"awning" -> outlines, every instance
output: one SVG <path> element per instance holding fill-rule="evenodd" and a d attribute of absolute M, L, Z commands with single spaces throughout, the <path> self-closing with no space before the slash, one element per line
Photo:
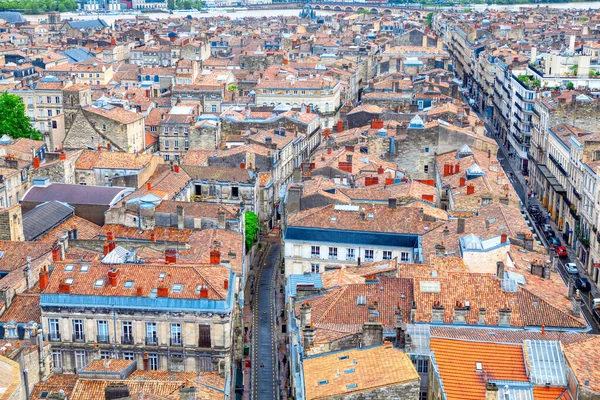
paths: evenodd
<path fill-rule="evenodd" d="M 538 168 L 540 172 L 552 187 L 555 192 L 560 194 L 561 193 L 566 193 L 566 191 L 559 182 L 550 171 L 547 166 L 546 166 L 542 164 L 537 164 L 537 168 Z"/>

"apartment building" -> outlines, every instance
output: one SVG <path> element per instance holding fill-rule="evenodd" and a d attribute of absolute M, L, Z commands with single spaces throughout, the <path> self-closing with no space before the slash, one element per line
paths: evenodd
<path fill-rule="evenodd" d="M 438 223 L 424 221 L 418 208 L 396 208 L 395 202 L 391 200 L 389 206 L 379 206 L 365 207 L 350 205 L 331 205 L 316 209 L 305 210 L 289 216 L 283 235 L 285 267 L 286 277 L 292 274 L 315 273 L 322 273 L 332 268 L 343 266 L 359 266 L 363 263 L 397 259 L 404 263 L 422 263 L 420 235 L 438 225 Z"/>
<path fill-rule="evenodd" d="M 158 128 L 159 132 L 159 150 L 165 161 L 176 160 L 182 158 L 190 147 L 190 139 L 189 137 L 191 128 L 195 123 L 196 112 L 193 107 L 176 106 L 172 108 L 168 114 L 163 114 Z"/>
<path fill-rule="evenodd" d="M 215 246 L 211 252 L 211 265 L 173 265 L 177 258 L 175 250 L 166 250 L 165 264 L 113 264 L 107 259 L 103 262 L 73 262 L 53 261 L 51 277 L 44 271 L 40 276 L 42 322 L 47 340 L 51 342 L 54 371 L 77 372 L 94 359 L 113 358 L 137 361 L 138 369 L 161 370 L 176 372 L 197 371 L 218 371 L 226 374 L 231 367 L 235 274 L 228 265 L 221 265 L 219 251 Z M 109 248 L 115 249 L 114 242 L 109 242 Z"/>
<path fill-rule="evenodd" d="M 11 90 L 9 92 L 20 97 L 25 105 L 25 114 L 29 117 L 34 128 L 38 130 L 44 139 L 47 146 L 51 148 L 50 138 L 49 134 L 52 128 L 52 118 L 63 113 L 62 90 L 66 83 L 53 76 L 46 76 L 30 86 Z"/>

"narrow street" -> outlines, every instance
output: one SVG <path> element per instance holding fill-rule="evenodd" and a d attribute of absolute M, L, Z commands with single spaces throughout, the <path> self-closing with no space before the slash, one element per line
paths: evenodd
<path fill-rule="evenodd" d="M 258 287 L 256 291 L 257 301 L 253 310 L 252 345 L 253 349 L 252 376 L 252 399 L 258 400 L 279 399 L 277 344 L 275 339 L 276 325 L 275 278 L 280 259 L 281 245 L 277 243 L 271 246 L 265 262 L 260 268 L 257 277 Z"/>

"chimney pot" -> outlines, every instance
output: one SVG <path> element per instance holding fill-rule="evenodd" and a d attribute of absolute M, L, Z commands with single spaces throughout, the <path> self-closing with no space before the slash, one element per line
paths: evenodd
<path fill-rule="evenodd" d="M 40 167 L 40 158 L 38 157 L 34 157 L 33 160 L 33 168 L 36 169 Z"/>

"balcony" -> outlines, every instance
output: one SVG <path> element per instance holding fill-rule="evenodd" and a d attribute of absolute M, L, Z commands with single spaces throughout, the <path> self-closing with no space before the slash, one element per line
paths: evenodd
<path fill-rule="evenodd" d="M 128 344 L 130 345 L 134 343 L 134 339 L 132 335 L 122 335 L 121 339 L 121 343 L 124 344 Z"/>
<path fill-rule="evenodd" d="M 109 343 L 110 341 L 109 335 L 97 335 L 97 343 Z"/>
<path fill-rule="evenodd" d="M 173 346 L 182 346 L 182 339 L 181 335 L 172 335 L 170 338 L 170 345 Z"/>
<path fill-rule="evenodd" d="M 549 158 L 554 164 L 557 168 L 564 176 L 568 177 L 568 173 L 567 172 L 563 167 L 561 163 L 551 154 L 548 155 Z"/>
<path fill-rule="evenodd" d="M 152 335 L 150 336 L 146 336 L 146 341 L 145 339 L 146 345 L 158 345 L 158 339 L 156 335 Z"/>
<path fill-rule="evenodd" d="M 320 254 L 318 253 L 311 253 L 311 258 L 316 259 L 320 259 Z"/>
<path fill-rule="evenodd" d="M 54 341 L 58 342 L 61 341 L 61 336 L 59 332 L 51 332 L 50 334 L 49 332 L 48 339 L 50 341 Z"/>
<path fill-rule="evenodd" d="M 76 333 L 72 335 L 72 341 L 75 342 L 85 342 L 85 334 L 83 333 Z"/>

